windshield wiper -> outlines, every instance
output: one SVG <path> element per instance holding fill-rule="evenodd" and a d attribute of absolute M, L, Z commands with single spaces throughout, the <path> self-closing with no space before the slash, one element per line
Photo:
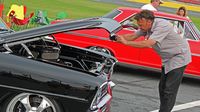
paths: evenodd
<path fill-rule="evenodd" d="M 9 31 L 11 29 L 4 29 L 0 28 L 0 31 Z"/>

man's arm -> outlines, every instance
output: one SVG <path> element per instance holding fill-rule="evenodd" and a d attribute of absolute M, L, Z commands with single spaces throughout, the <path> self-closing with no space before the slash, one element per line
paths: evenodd
<path fill-rule="evenodd" d="M 133 39 L 135 39 L 131 37 L 129 41 L 128 39 L 129 39 L 127 35 L 127 37 L 123 36 L 120 36 L 120 34 L 117 38 L 117 42 L 127 45 L 134 47 L 143 48 L 149 48 L 153 46 L 156 42 L 156 41 L 151 39 L 140 41 L 132 41 L 131 38 Z"/>
<path fill-rule="evenodd" d="M 134 40 L 138 38 L 140 36 L 138 36 L 134 34 L 126 34 L 122 35 L 118 35 L 117 37 L 120 37 L 118 36 L 122 37 L 128 41 Z"/>

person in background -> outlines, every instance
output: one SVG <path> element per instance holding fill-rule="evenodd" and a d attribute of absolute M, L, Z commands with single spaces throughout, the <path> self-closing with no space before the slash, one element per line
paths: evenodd
<path fill-rule="evenodd" d="M 159 4 L 163 4 L 163 1 L 161 0 L 151 0 L 150 3 L 145 5 L 140 8 L 144 10 L 158 11 L 158 9 L 157 8 L 161 5 Z"/>
<path fill-rule="evenodd" d="M 184 6 L 180 6 L 182 7 L 179 7 L 176 13 L 176 14 L 180 16 L 187 17 L 188 19 L 187 12 L 187 11 L 185 7 Z"/>
<path fill-rule="evenodd" d="M 136 14 L 134 18 L 137 22 L 139 28 L 135 33 L 131 34 L 116 35 L 116 41 L 125 45 L 140 48 L 153 48 L 160 56 L 162 60 L 161 78 L 160 79 L 159 86 L 160 104 L 160 108 L 159 112 L 171 112 L 175 103 L 177 94 L 178 93 L 178 89 L 181 83 L 184 71 L 186 67 L 191 61 L 191 54 L 189 45 L 186 39 L 182 38 L 174 31 L 173 27 L 170 22 L 164 19 L 159 18 L 155 18 L 153 12 L 148 10 L 142 10 L 142 11 Z M 140 36 L 144 36 L 146 38 L 145 40 L 137 41 L 132 41 L 134 40 L 140 37 Z"/>
<path fill-rule="evenodd" d="M 182 23 L 178 21 L 174 21 L 173 24 L 175 32 L 176 32 L 182 36 L 180 37 L 184 37 L 184 23 Z M 185 17 L 189 19 L 189 17 L 187 15 L 187 11 L 185 7 L 183 6 L 182 6 L 178 8 L 176 14 L 180 16 Z"/>

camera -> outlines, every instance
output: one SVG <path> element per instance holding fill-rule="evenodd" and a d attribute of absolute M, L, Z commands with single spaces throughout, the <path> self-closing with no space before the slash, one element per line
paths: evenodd
<path fill-rule="evenodd" d="M 111 37 L 110 35 L 110 40 L 115 41 L 117 40 L 117 36 L 116 35 L 112 35 Z"/>

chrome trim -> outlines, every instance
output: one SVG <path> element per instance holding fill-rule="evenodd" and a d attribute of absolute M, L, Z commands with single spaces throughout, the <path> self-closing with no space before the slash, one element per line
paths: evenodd
<path fill-rule="evenodd" d="M 101 102 L 97 105 L 95 110 L 91 111 L 92 112 L 99 112 L 99 110 L 103 111 L 101 112 L 106 112 L 104 111 L 108 108 L 103 109 L 105 110 L 101 110 L 101 109 L 104 105 L 105 107 L 105 103 L 106 105 L 108 101 L 109 103 L 109 100 L 113 97 L 111 95 L 107 94 L 108 95 L 104 96 L 103 100 L 101 100 Z"/>
<path fill-rule="evenodd" d="M 8 44 L 3 44 L 3 47 L 10 53 L 14 52 L 8 47 Z"/>
<path fill-rule="evenodd" d="M 193 53 L 190 55 L 195 56 L 200 56 L 200 54 Z"/>
<path fill-rule="evenodd" d="M 109 40 L 111 39 L 100 37 L 102 36 L 97 36 L 93 35 L 80 33 L 76 32 L 63 32 L 66 34 L 70 34 L 74 35 L 83 36 L 87 38 L 87 37 L 90 38 L 98 39 L 103 40 Z"/>
<path fill-rule="evenodd" d="M 102 98 L 98 105 L 94 105 L 93 105 L 96 99 L 99 92 L 103 86 L 108 84 L 108 82 L 104 82 L 98 89 L 95 95 L 95 97 L 94 97 L 92 102 L 90 106 L 90 109 L 93 109 L 92 111 L 96 110 L 97 108 L 95 109 L 94 110 L 93 106 L 97 106 L 98 107 L 98 106 L 102 101 Z M 108 95 L 108 93 L 103 97 L 103 101 L 104 99 L 104 97 Z"/>
<path fill-rule="evenodd" d="M 111 95 L 107 94 L 107 95 L 103 97 L 103 98 L 97 106 L 99 109 L 105 105 L 112 97 Z"/>
<path fill-rule="evenodd" d="M 56 111 L 56 105 L 53 104 L 51 100 L 50 102 L 50 98 L 49 100 L 46 96 L 37 94 L 29 93 L 21 93 L 17 95 L 13 98 L 12 99 L 8 104 L 6 111 L 6 112 L 10 112 L 23 110 L 23 107 L 25 107 L 25 110 L 29 112 L 41 112 L 43 109 L 43 111 L 49 108 L 51 108 L 53 111 L 54 112 Z M 39 100 L 39 102 L 36 100 L 31 100 L 28 98 L 32 95 L 36 95 L 36 97 L 40 97 L 41 99 L 41 103 Z M 31 105 L 31 103 L 37 103 L 41 106 L 35 107 L 35 105 Z M 25 106 L 20 106 L 21 104 Z M 17 103 L 20 102 L 22 103 Z"/>
<path fill-rule="evenodd" d="M 23 88 L 15 87 L 11 86 L 3 85 L 0 84 L 0 87 L 12 89 L 20 90 L 34 93 L 40 94 L 44 94 L 53 96 L 57 96 L 65 98 L 74 99 L 86 102 L 88 102 L 86 99 L 74 97 L 72 96 L 63 95 L 52 93 L 45 92 L 36 90 L 25 89 Z"/>
<path fill-rule="evenodd" d="M 114 88 L 116 84 L 114 82 L 110 81 L 108 83 L 110 86 L 112 90 Z"/>

